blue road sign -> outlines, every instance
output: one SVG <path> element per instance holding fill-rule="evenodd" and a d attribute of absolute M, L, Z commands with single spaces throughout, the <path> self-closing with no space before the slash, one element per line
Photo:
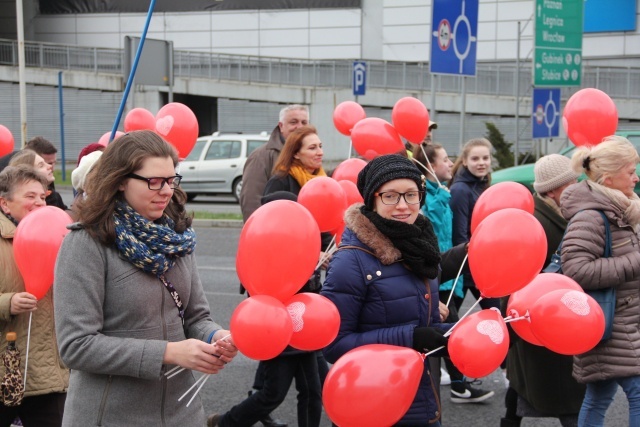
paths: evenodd
<path fill-rule="evenodd" d="M 532 133 L 534 139 L 539 138 L 550 138 L 559 136 L 560 110 L 560 89 L 544 89 L 534 88 L 533 95 Z"/>
<path fill-rule="evenodd" d="M 366 89 L 366 62 L 362 61 L 354 61 L 353 66 L 353 76 L 352 80 L 353 94 L 355 96 L 361 95 L 365 95 Z"/>
<path fill-rule="evenodd" d="M 476 76 L 476 58 L 478 19 L 478 6 L 479 0 L 434 0 L 432 4 L 432 23 L 430 69 L 432 73 L 451 74 Z"/>

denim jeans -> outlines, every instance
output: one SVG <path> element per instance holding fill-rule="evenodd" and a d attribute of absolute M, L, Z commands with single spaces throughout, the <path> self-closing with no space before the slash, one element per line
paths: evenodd
<path fill-rule="evenodd" d="M 578 427 L 598 427 L 603 426 L 606 412 L 613 400 L 619 386 L 621 386 L 627 397 L 629 404 L 629 426 L 640 426 L 640 376 L 635 376 L 631 377 L 616 378 L 587 384 L 585 397 L 583 401 L 579 416 Z"/>

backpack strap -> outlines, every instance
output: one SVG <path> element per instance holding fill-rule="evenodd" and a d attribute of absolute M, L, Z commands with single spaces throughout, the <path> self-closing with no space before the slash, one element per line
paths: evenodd
<path fill-rule="evenodd" d="M 609 221 L 603 211 L 599 210 L 595 210 L 601 215 L 604 222 L 605 236 L 605 247 L 603 257 L 607 258 L 612 256 L 612 244 L 610 226 Z M 559 256 L 561 254 L 562 244 L 568 228 L 570 221 L 569 221 L 559 245 L 555 253 Z"/>

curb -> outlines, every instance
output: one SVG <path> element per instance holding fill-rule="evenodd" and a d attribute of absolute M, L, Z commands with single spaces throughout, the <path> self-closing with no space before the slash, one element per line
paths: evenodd
<path fill-rule="evenodd" d="M 242 220 L 227 220 L 205 219 L 193 219 L 193 227 L 208 227 L 231 228 L 242 228 L 243 224 Z"/>

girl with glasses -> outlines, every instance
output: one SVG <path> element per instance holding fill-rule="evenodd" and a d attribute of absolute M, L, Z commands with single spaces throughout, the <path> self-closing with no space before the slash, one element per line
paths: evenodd
<path fill-rule="evenodd" d="M 438 285 L 440 280 L 454 278 L 465 254 L 465 244 L 441 254 L 431 222 L 419 212 L 424 199 L 424 176 L 410 160 L 400 155 L 387 155 L 376 158 L 366 165 L 358 175 L 357 186 L 365 204 L 353 204 L 345 214 L 346 227 L 339 250 L 333 255 L 321 294 L 333 301 L 340 313 L 341 321 L 338 337 L 324 351 L 327 361 L 334 363 L 349 350 L 365 344 L 387 344 L 412 348 L 423 353 L 447 344 L 447 339 L 442 335 L 451 325 L 441 323 L 439 308 Z M 423 376 L 411 407 L 398 424 L 439 426 L 441 409 L 431 378 L 428 356 L 425 361 Z"/>
<path fill-rule="evenodd" d="M 193 370 L 213 375 L 238 354 L 229 333 L 214 322 L 198 275 L 194 252 L 196 240 L 191 221 L 185 210 L 186 195 L 178 186 L 180 177 L 174 172 L 179 160 L 175 149 L 151 130 L 128 133 L 109 144 L 87 176 L 86 189 L 88 197 L 77 201 L 79 225 L 64 239 L 57 261 L 54 282 L 56 328 L 62 359 L 71 370 L 70 385 L 65 407 L 63 426 L 94 425 L 162 425 L 203 426 L 206 420 L 201 402 L 198 398 L 188 407 L 177 399 L 194 384 Z M 168 381 L 164 374 L 176 366 L 187 368 Z"/>

